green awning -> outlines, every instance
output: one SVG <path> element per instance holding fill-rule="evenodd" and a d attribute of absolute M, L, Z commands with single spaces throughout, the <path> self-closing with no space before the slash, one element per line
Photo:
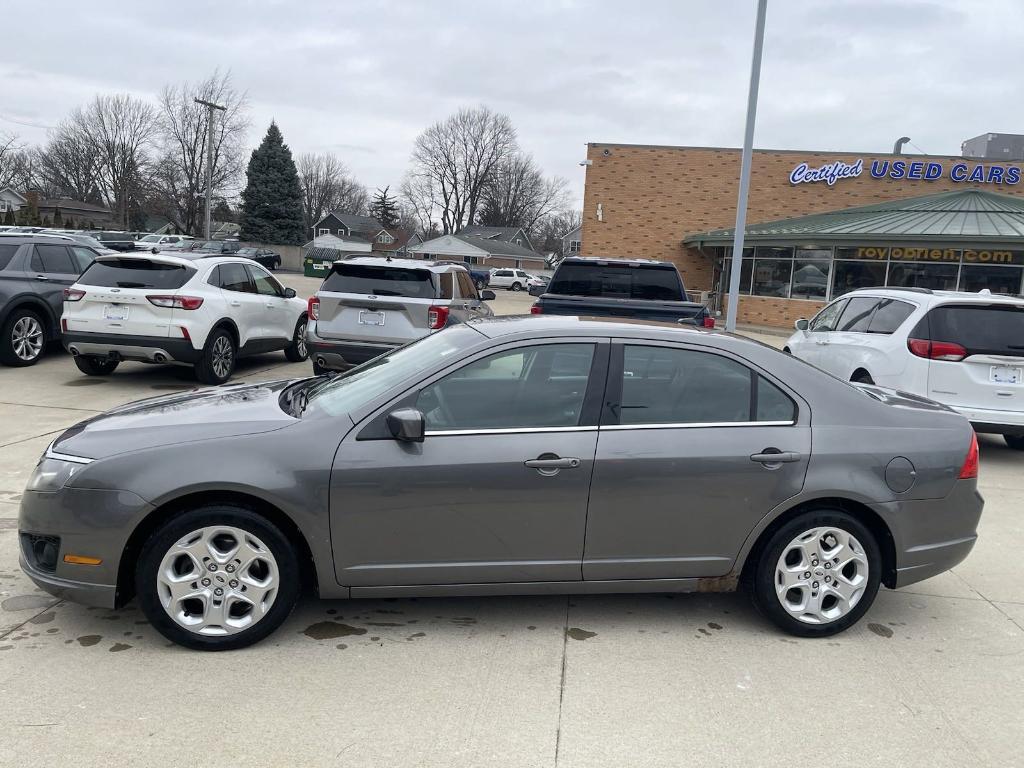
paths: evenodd
<path fill-rule="evenodd" d="M 791 243 L 812 243 L 826 245 L 836 242 L 889 242 L 1000 243 L 1024 248 L 1024 199 L 973 189 L 905 199 L 750 225 L 745 228 L 744 244 Z M 720 246 L 733 244 L 734 229 L 730 228 L 689 235 L 682 241 L 689 246 Z"/>

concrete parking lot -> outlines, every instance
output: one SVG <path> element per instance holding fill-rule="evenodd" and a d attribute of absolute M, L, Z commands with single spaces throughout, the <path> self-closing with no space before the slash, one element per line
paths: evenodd
<path fill-rule="evenodd" d="M 782 634 L 758 617 L 743 594 L 371 600 L 345 602 L 304 599 L 284 627 L 267 641 L 245 651 L 205 655 L 174 647 L 149 627 L 134 604 L 116 612 L 57 601 L 33 587 L 17 568 L 17 503 L 35 459 L 61 430 L 121 402 L 196 386 L 189 370 L 124 363 L 110 379 L 85 378 L 63 354 L 54 353 L 31 369 L 0 368 L 0 766 L 42 765 L 117 766 L 193 765 L 298 766 L 766 766 L 787 765 L 1006 766 L 1023 764 L 1024 702 L 1024 523 L 1024 456 L 992 437 L 982 437 L 981 489 L 988 501 L 973 554 L 953 572 L 897 592 L 883 590 L 863 622 L 840 637 L 801 641 Z M 288 364 L 280 353 L 243 361 L 235 380 L 264 380 L 308 373 L 309 364 Z M 527 312 L 532 297 L 499 292 L 496 312 Z M 288 275 L 285 281 L 307 296 L 318 281 Z"/>

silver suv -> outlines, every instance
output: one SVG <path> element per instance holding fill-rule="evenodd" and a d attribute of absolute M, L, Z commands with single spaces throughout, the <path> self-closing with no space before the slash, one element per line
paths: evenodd
<path fill-rule="evenodd" d="M 307 335 L 307 343 L 315 375 L 350 368 L 450 325 L 481 317 L 493 316 L 493 311 L 483 302 L 495 299 L 494 292 L 487 290 L 478 292 L 467 270 L 459 265 L 380 257 L 357 257 L 335 262 L 316 295 L 309 300 Z"/>

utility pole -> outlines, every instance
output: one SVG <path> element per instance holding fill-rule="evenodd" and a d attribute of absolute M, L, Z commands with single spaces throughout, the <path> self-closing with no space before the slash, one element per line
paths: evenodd
<path fill-rule="evenodd" d="M 206 106 L 208 112 L 207 135 L 207 151 L 205 179 L 206 186 L 205 195 L 204 236 L 207 240 L 211 239 L 211 209 L 214 137 L 214 110 L 226 111 L 226 107 L 198 98 L 194 98 L 195 103 Z"/>
<path fill-rule="evenodd" d="M 739 285 L 742 267 L 742 257 L 750 172 L 752 157 L 752 147 L 758 95 L 767 0 L 758 0 L 746 119 L 744 142 L 741 159 L 741 167 L 730 278 L 728 292 L 728 302 L 725 328 L 727 332 L 735 332 L 739 298 Z"/>

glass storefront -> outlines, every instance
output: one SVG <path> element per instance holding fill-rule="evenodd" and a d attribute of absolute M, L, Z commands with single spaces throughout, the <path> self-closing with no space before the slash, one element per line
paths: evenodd
<path fill-rule="evenodd" d="M 791 247 L 759 246 L 745 249 L 741 272 L 741 295 L 826 301 L 858 288 L 889 286 L 928 288 L 935 290 L 957 290 L 975 292 L 985 289 L 998 294 L 1021 295 L 1024 278 L 1024 250 L 996 249 L 958 249 L 924 246 L 838 246 L 834 247 L 800 246 Z M 727 292 L 732 249 L 728 246 L 714 249 L 721 260 L 720 292 Z"/>

